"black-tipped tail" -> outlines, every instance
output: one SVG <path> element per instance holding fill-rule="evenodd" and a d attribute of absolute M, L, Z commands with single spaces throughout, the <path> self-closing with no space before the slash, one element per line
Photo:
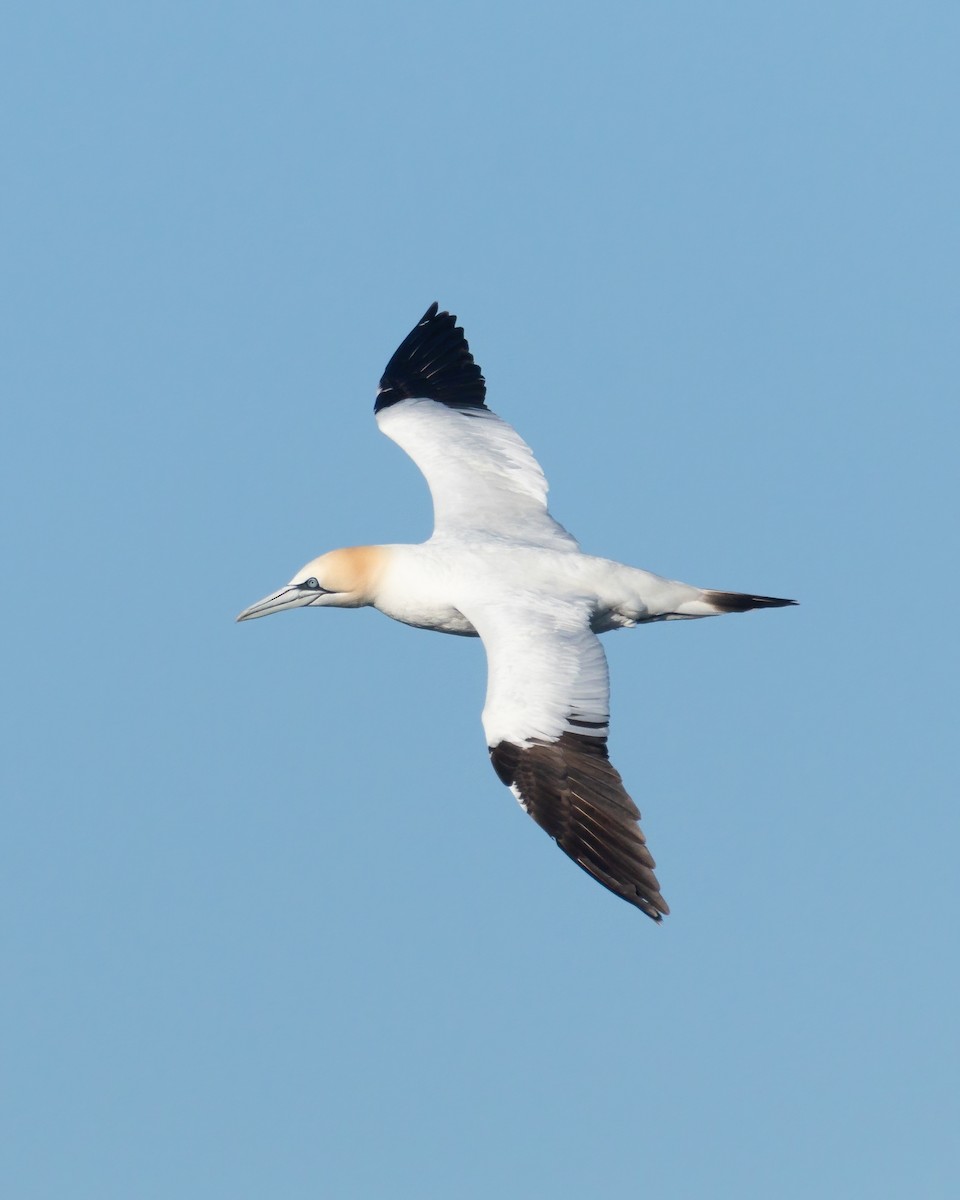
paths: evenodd
<path fill-rule="evenodd" d="M 718 591 L 706 591 L 703 598 L 715 607 L 718 613 L 744 612 L 760 608 L 780 607 L 796 605 L 797 600 Z"/>
<path fill-rule="evenodd" d="M 456 317 L 448 312 L 439 312 L 435 301 L 394 353 L 381 379 L 375 404 L 375 413 L 405 399 L 421 398 L 432 399 L 458 409 L 485 409 L 485 381 L 479 365 L 475 363 L 462 329 L 456 325 Z"/>

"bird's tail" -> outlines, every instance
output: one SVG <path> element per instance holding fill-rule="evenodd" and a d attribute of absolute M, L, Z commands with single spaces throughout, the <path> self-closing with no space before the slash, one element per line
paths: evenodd
<path fill-rule="evenodd" d="M 675 610 L 675 615 L 691 617 L 717 615 L 727 613 L 744 612 L 760 608 L 782 607 L 796 605 L 797 601 L 789 599 L 712 590 L 703 590 L 698 597 L 681 603 Z"/>
<path fill-rule="evenodd" d="M 705 591 L 704 600 L 713 606 L 717 613 L 743 612 L 759 608 L 781 607 L 796 605 L 797 601 L 789 599 L 719 591 Z"/>

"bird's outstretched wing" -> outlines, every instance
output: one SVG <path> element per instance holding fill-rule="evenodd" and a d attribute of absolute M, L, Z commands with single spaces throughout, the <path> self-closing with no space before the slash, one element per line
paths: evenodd
<path fill-rule="evenodd" d="M 606 660 L 598 638 L 591 632 L 587 605 L 528 592 L 521 600 L 498 604 L 467 604 L 462 610 L 483 639 L 488 661 L 488 683 L 483 722 L 493 767 L 524 808 L 568 856 L 603 885 L 657 921 L 669 911 L 654 873 L 655 864 L 638 824 L 640 814 L 607 754 L 609 686 Z"/>
<path fill-rule="evenodd" d="M 556 549 L 577 549 L 577 542 L 547 513 L 547 483 L 538 462 L 515 430 L 485 406 L 485 380 L 453 315 L 433 304 L 395 352 L 381 379 L 374 408 L 380 429 L 406 451 L 426 478 L 434 502 L 435 537 L 484 534 Z"/>

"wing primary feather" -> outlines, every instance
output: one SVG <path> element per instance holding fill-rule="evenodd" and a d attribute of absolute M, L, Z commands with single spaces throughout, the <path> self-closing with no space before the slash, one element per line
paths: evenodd
<path fill-rule="evenodd" d="M 485 381 L 480 368 L 471 354 L 463 329 L 456 324 L 457 318 L 448 312 L 438 310 L 438 303 L 434 302 L 396 350 L 382 375 L 375 403 L 375 413 L 406 399 L 432 399 L 454 409 L 467 410 L 485 409 Z"/>
<path fill-rule="evenodd" d="M 534 741 L 523 746 L 503 741 L 490 748 L 491 762 L 499 778 L 514 789 L 524 808 L 574 862 L 609 890 L 659 922 L 669 911 L 653 869 L 655 865 L 638 824 L 639 812 L 624 789 L 618 772 L 609 761 L 605 738 L 567 732 L 554 742 Z"/>

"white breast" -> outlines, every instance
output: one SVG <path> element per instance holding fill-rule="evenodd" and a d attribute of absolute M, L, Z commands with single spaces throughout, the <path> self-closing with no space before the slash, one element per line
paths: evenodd
<path fill-rule="evenodd" d="M 391 618 L 414 627 L 467 636 L 476 636 L 476 631 L 456 606 L 458 579 L 462 577 L 462 567 L 457 561 L 457 556 L 439 554 L 431 542 L 420 545 L 396 545 L 384 547 L 386 564 L 375 598 L 375 608 Z"/>

